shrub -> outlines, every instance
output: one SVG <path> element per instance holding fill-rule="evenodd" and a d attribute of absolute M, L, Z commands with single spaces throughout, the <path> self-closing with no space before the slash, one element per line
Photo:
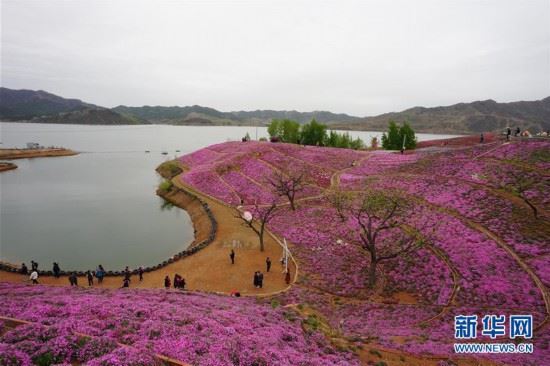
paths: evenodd
<path fill-rule="evenodd" d="M 159 184 L 159 190 L 166 192 L 170 191 L 173 185 L 172 181 L 166 180 Z"/>

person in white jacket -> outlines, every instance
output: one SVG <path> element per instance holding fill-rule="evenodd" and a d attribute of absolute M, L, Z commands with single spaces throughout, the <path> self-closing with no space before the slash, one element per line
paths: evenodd
<path fill-rule="evenodd" d="M 33 270 L 30 275 L 29 280 L 32 281 L 33 284 L 38 284 L 38 272 L 35 270 Z"/>

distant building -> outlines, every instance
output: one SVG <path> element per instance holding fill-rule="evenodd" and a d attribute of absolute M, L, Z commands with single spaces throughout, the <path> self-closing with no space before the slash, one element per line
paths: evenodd
<path fill-rule="evenodd" d="M 28 142 L 27 144 L 26 142 L 27 149 L 40 149 L 41 147 L 38 143 L 34 142 Z"/>

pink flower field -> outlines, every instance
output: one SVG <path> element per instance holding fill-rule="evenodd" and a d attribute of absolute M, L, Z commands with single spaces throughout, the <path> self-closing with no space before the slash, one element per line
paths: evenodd
<path fill-rule="evenodd" d="M 418 356 L 435 356 L 456 361 L 454 317 L 460 315 L 519 315 L 533 315 L 534 338 L 521 341 L 534 343 L 533 354 L 478 354 L 471 357 L 507 365 L 544 366 L 550 359 L 550 225 L 549 206 L 550 187 L 549 162 L 550 141 L 532 139 L 503 144 L 497 141 L 475 146 L 430 147 L 406 154 L 350 150 L 263 142 L 229 142 L 211 146 L 179 158 L 185 172 L 175 178 L 192 189 L 233 207 L 242 204 L 249 210 L 276 202 L 279 208 L 267 227 L 276 235 L 287 240 L 300 269 L 298 280 L 288 291 L 265 299 L 239 299 L 216 295 L 139 290 L 121 291 L 79 290 L 0 284 L 1 315 L 35 322 L 3 333 L 0 343 L 0 365 L 25 365 L 49 352 L 59 365 L 73 360 L 92 365 L 147 365 L 158 361 L 143 355 L 159 354 L 195 365 L 360 365 L 358 345 L 365 343 Z M 359 194 L 367 189 L 378 191 L 399 190 L 413 207 L 406 221 L 427 243 L 412 254 L 389 259 L 380 266 L 377 287 L 370 288 L 366 279 L 371 259 L 360 245 L 360 223 L 352 217 L 341 218 L 329 199 L 335 191 Z M 276 195 L 267 181 L 278 173 L 304 172 L 306 185 L 296 196 L 296 210 L 292 210 L 286 198 Z M 306 310 L 316 312 L 331 329 L 330 337 L 345 340 L 347 347 L 334 347 L 324 331 L 309 329 Z M 514 173 L 531 179 L 523 197 L 510 188 Z M 477 343 L 514 343 L 507 335 L 496 339 L 479 335 Z M 92 336 L 91 340 L 74 340 L 81 333 Z M 537 219 L 529 204 L 539 209 Z M 97 342 L 97 352 L 91 350 L 91 342 Z M 391 234 L 381 234 L 381 239 L 389 239 Z"/>

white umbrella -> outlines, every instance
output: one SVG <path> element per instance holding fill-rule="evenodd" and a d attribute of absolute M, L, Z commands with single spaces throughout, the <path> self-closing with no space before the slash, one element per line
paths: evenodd
<path fill-rule="evenodd" d="M 245 211 L 242 215 L 242 218 L 248 222 L 252 221 L 253 217 L 253 216 L 249 211 Z"/>

